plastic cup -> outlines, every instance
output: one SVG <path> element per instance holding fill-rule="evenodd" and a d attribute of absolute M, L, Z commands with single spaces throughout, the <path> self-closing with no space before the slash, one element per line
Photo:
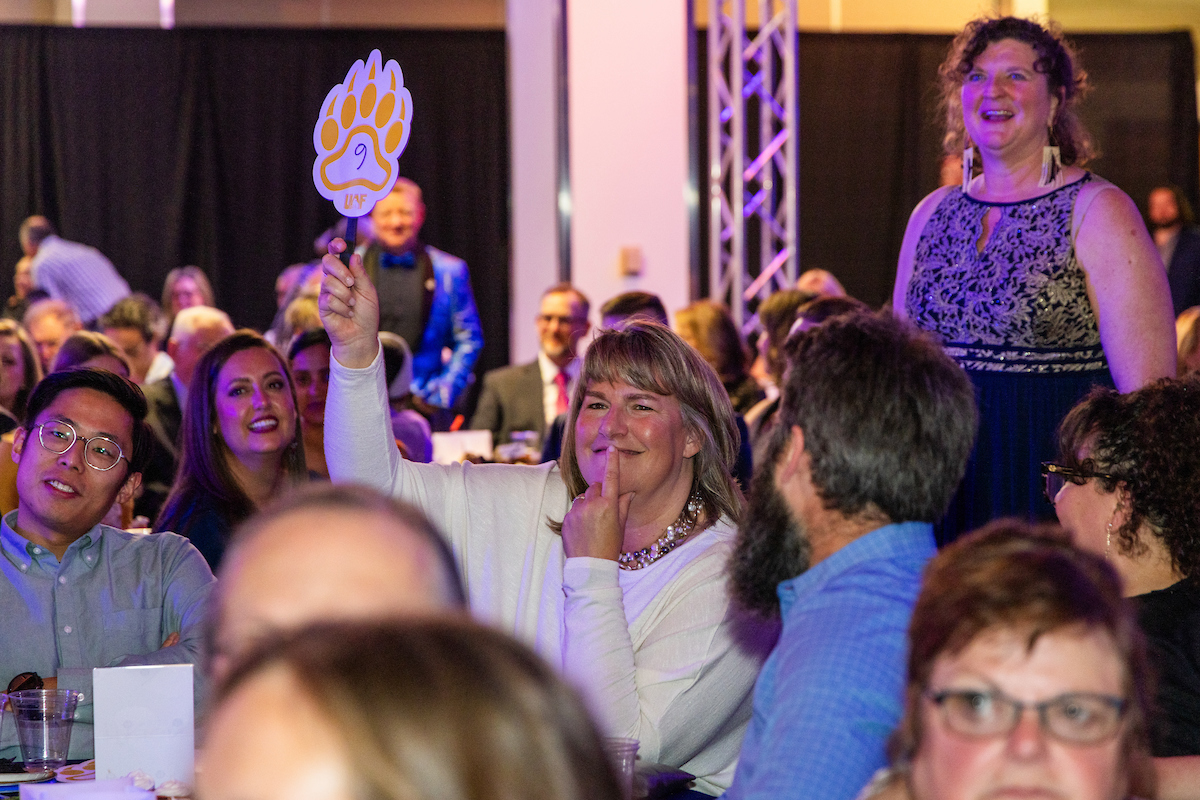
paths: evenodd
<path fill-rule="evenodd" d="M 42 690 L 22 690 L 9 695 L 16 723 L 19 742 L 26 772 L 41 772 L 55 770 L 65 765 L 67 757 L 75 709 L 81 695 L 75 691 L 62 689 Z"/>
<path fill-rule="evenodd" d="M 628 738 L 605 738 L 604 743 L 604 748 L 614 769 L 620 785 L 623 799 L 632 800 L 634 771 L 639 745 L 639 740 Z"/>

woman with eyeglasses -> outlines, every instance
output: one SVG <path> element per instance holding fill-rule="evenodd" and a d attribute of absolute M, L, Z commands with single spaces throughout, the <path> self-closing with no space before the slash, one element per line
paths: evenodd
<path fill-rule="evenodd" d="M 1200 591 L 1194 578 L 1200 575 L 1200 378 L 1162 380 L 1124 396 L 1110 390 L 1096 390 L 1066 416 L 1059 431 L 1059 462 L 1044 465 L 1048 493 L 1060 520 L 1078 546 L 1104 556 L 1122 577 L 1125 595 L 1133 598 L 1159 679 L 1158 715 L 1151 721 L 1155 756 L 1200 755 Z"/>
<path fill-rule="evenodd" d="M 1100 556 L 1075 548 L 1060 530 L 999 521 L 949 546 L 930 563 L 911 620 L 905 715 L 891 743 L 893 766 L 863 791 L 862 799 L 960 800 L 1009 797 L 1103 800 L 1155 796 L 1153 763 L 1150 757 L 1146 718 L 1150 700 L 1149 673 L 1142 636 L 1131 609 L 1123 602 L 1118 574 Z"/>

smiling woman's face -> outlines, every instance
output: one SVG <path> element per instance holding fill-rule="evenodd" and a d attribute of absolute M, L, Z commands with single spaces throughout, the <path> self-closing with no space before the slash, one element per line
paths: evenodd
<path fill-rule="evenodd" d="M 230 356 L 218 373 L 215 395 L 216 416 L 219 432 L 233 456 L 243 461 L 255 455 L 281 452 L 294 440 L 296 414 L 288 379 L 281 364 L 270 351 L 262 347 L 249 347 Z"/>
<path fill-rule="evenodd" d="M 590 384 L 575 424 L 576 455 L 582 475 L 589 485 L 599 482 L 604 478 L 608 446 L 613 446 L 620 461 L 620 493 L 636 492 L 639 497 L 646 497 L 686 479 L 690 486 L 691 473 L 686 460 L 697 453 L 700 445 L 685 427 L 680 403 L 674 397 L 648 392 L 622 382 Z"/>
<path fill-rule="evenodd" d="M 975 60 L 972 71 L 966 75 L 962 83 L 961 96 L 965 127 L 972 142 L 986 150 L 998 152 L 1016 148 L 1020 154 L 1044 145 L 1048 137 L 1047 131 L 1057 106 L 1057 100 L 1051 93 L 1046 75 L 1036 70 L 1037 53 L 1030 44 L 1012 39 L 1004 39 L 988 46 Z"/>

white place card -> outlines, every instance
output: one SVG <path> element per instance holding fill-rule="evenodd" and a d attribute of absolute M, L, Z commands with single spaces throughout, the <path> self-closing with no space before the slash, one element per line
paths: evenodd
<path fill-rule="evenodd" d="M 467 455 L 476 455 L 488 459 L 492 458 L 493 452 L 492 432 L 488 430 L 460 430 L 453 432 L 436 432 L 432 434 L 433 450 L 433 462 L 440 464 L 451 464 L 462 461 Z"/>
<path fill-rule="evenodd" d="M 97 779 L 119 778 L 135 772 L 147 774 L 160 788 L 166 781 L 179 781 L 191 787 L 194 783 L 194 738 L 193 667 L 189 664 L 98 668 L 93 670 L 95 765 Z"/>

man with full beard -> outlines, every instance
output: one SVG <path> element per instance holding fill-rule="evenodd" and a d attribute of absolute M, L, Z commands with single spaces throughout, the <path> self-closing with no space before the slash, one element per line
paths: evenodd
<path fill-rule="evenodd" d="M 748 511 L 730 567 L 733 591 L 744 604 L 767 616 L 782 616 L 782 633 L 756 684 L 753 716 L 729 798 L 811 798 L 851 800 L 885 762 L 885 741 L 901 717 L 906 631 L 924 565 L 935 553 L 932 523 L 944 513 L 963 473 L 975 434 L 977 415 L 971 381 L 938 344 L 905 322 L 886 316 L 860 312 L 835 317 L 817 328 L 794 336 L 787 344 L 789 367 L 782 389 L 782 405 L 764 463 L 755 470 Z"/>

